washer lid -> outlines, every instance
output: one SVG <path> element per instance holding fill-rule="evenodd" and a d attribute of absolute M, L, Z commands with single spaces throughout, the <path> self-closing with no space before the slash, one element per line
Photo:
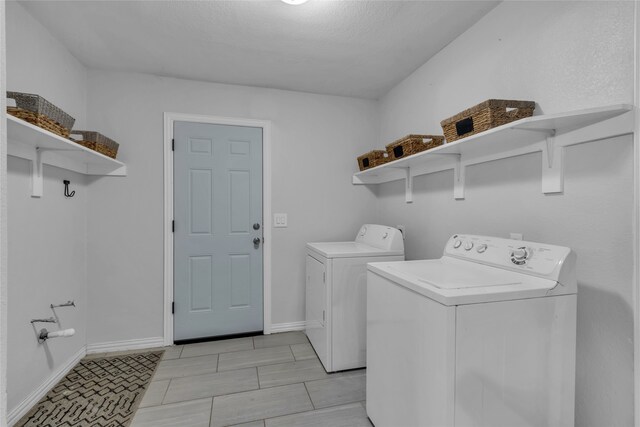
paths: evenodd
<path fill-rule="evenodd" d="M 344 258 L 390 256 L 400 256 L 404 255 L 404 250 L 395 250 L 383 249 L 362 243 L 356 242 L 322 242 L 318 243 L 307 243 L 307 250 L 314 252 L 325 258 Z"/>
<path fill-rule="evenodd" d="M 449 262 L 445 259 L 440 259 L 427 262 L 407 262 L 388 266 L 390 270 L 413 276 L 421 283 L 425 283 L 439 289 L 459 289 L 500 286 L 515 285 L 521 284 L 523 279 L 522 275 L 494 268 L 483 268 L 483 266 L 473 264 L 465 265 L 461 268 L 454 268 L 455 261 Z"/>
<path fill-rule="evenodd" d="M 368 263 L 368 270 L 427 297 L 446 305 L 457 305 L 540 297 L 547 296 L 553 288 L 555 295 L 574 293 L 568 288 L 563 292 L 563 286 L 555 281 L 507 270 L 445 256 L 435 260 L 427 260 L 396 262 Z"/>

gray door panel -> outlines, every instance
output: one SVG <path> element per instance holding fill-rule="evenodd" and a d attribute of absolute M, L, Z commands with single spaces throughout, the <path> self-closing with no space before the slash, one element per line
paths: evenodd
<path fill-rule="evenodd" d="M 180 340 L 258 331 L 263 330 L 263 259 L 262 242 L 254 246 L 254 239 L 262 237 L 262 128 L 257 128 L 184 122 L 176 122 L 174 126 L 175 151 L 174 156 L 174 213 L 175 217 L 174 248 L 174 299 L 175 303 L 174 338 Z M 252 226 L 260 223 L 258 231 Z"/>

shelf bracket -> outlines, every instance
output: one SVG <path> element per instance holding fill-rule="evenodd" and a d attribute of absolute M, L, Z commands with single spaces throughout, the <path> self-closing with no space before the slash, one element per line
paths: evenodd
<path fill-rule="evenodd" d="M 405 167 L 405 202 L 408 203 L 412 203 L 413 201 L 413 177 L 411 174 L 411 170 L 408 166 L 406 169 Z"/>
<path fill-rule="evenodd" d="M 43 150 L 36 146 L 31 163 L 32 183 L 32 190 L 31 197 L 36 198 L 42 197 L 43 193 L 43 171 L 42 154 Z"/>
<path fill-rule="evenodd" d="M 461 161 L 462 155 L 459 153 L 433 153 L 438 155 L 451 156 L 455 157 L 454 170 L 454 197 L 456 200 L 460 199 L 464 199 L 465 168 Z"/>
<path fill-rule="evenodd" d="M 50 151 L 70 151 L 72 150 L 56 149 L 35 147 L 32 154 L 31 163 L 31 169 L 32 187 L 31 198 L 39 198 L 43 196 L 43 183 L 44 179 L 43 174 L 43 161 L 42 157 L 45 152 Z"/>
<path fill-rule="evenodd" d="M 547 167 L 552 168 L 553 164 L 555 140 L 556 133 L 556 129 L 550 128 L 540 128 L 536 129 L 526 128 L 515 128 L 522 131 L 527 131 L 537 133 L 542 133 L 546 135 L 545 141 L 546 143 L 546 150 L 547 163 L 548 161 Z"/>
<path fill-rule="evenodd" d="M 457 201 L 465 198 L 464 193 L 465 175 L 465 171 L 466 167 L 462 163 L 459 157 L 454 167 L 454 197 Z"/>
<path fill-rule="evenodd" d="M 441 156 L 454 157 L 455 161 L 453 166 L 454 174 L 454 199 L 464 199 L 464 194 L 465 172 L 466 167 L 462 163 L 462 153 L 432 153 L 432 155 Z"/>
<path fill-rule="evenodd" d="M 546 194 L 563 193 L 563 185 L 564 181 L 563 176 L 563 160 L 564 148 L 556 143 L 556 129 L 550 128 L 531 129 L 525 128 L 516 128 L 519 130 L 542 133 L 546 134 L 545 140 L 542 146 L 543 157 L 542 162 L 542 192 Z"/>
<path fill-rule="evenodd" d="M 563 180 L 564 164 L 563 158 L 564 152 L 564 147 L 556 143 L 555 131 L 547 136 L 545 142 L 542 147 L 543 154 L 542 165 L 542 192 L 546 194 L 559 193 L 563 193 L 563 188 L 564 178 Z"/>
<path fill-rule="evenodd" d="M 547 167 L 552 169 L 553 165 L 554 154 L 555 142 L 555 132 L 552 134 L 547 136 L 545 142 L 547 154 Z"/>

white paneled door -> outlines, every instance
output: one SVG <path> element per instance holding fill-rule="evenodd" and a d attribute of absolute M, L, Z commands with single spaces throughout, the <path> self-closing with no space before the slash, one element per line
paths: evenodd
<path fill-rule="evenodd" d="M 174 341 L 185 340 L 263 331 L 263 273 L 262 166 L 262 128 L 186 122 L 175 122 L 174 129 Z"/>

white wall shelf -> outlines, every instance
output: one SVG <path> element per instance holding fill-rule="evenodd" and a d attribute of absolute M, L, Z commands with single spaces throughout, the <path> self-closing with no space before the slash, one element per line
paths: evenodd
<path fill-rule="evenodd" d="M 27 159 L 32 162 L 32 197 L 41 197 L 43 193 L 43 163 L 88 175 L 119 176 L 126 176 L 127 172 L 125 164 L 102 154 L 86 148 L 67 139 L 12 116 L 7 115 L 7 127 L 8 155 Z"/>
<path fill-rule="evenodd" d="M 353 174 L 353 185 L 364 185 L 379 184 L 404 179 L 405 185 L 406 202 L 411 204 L 413 179 L 416 176 L 454 169 L 454 198 L 464 199 L 465 170 L 467 166 L 542 151 L 542 193 L 563 193 L 564 147 L 634 133 L 634 109 L 632 105 L 621 104 L 612 106 L 557 114 L 543 115 L 522 119 L 448 144 Z"/>

